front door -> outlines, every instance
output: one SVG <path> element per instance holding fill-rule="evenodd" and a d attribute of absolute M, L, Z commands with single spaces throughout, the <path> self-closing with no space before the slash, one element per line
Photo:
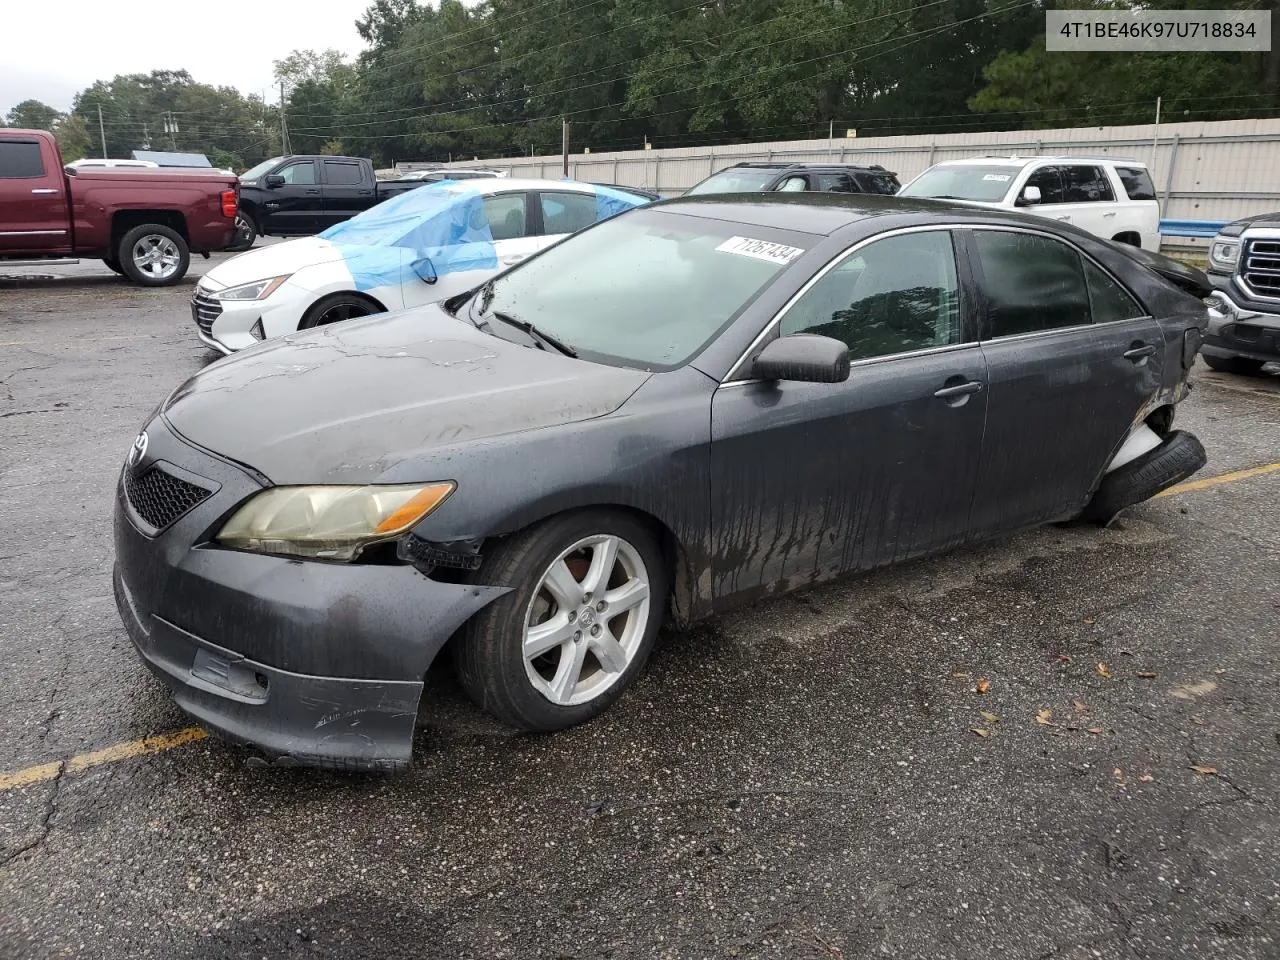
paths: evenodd
<path fill-rule="evenodd" d="M 778 320 L 778 334 L 811 333 L 837 338 L 848 344 L 853 365 L 846 383 L 828 384 L 731 379 L 749 374 L 736 372 L 715 393 L 712 404 L 714 595 L 722 605 L 776 589 L 802 585 L 959 543 L 969 536 L 969 513 L 980 460 L 986 404 L 984 360 L 957 273 L 951 234 L 945 229 L 889 235 L 851 249 L 815 280 Z"/>
<path fill-rule="evenodd" d="M 30 254 L 51 253 L 69 249 L 71 243 L 68 214 L 69 203 L 65 193 L 65 179 L 60 169 L 46 169 L 40 141 L 33 138 L 0 137 L 0 251 Z"/>
<path fill-rule="evenodd" d="M 277 169 L 274 173 L 284 178 L 284 185 L 268 189 L 264 203 L 265 233 L 278 235 L 309 235 L 324 229 L 324 203 L 315 160 L 299 160 Z"/>
<path fill-rule="evenodd" d="M 961 232 L 983 293 L 982 346 L 990 381 L 983 462 L 975 499 L 974 524 L 995 533 L 1078 514 L 1104 469 L 1160 385 L 1164 342 L 1162 328 L 1116 280 L 1063 240 L 1028 230 L 983 229 Z"/>

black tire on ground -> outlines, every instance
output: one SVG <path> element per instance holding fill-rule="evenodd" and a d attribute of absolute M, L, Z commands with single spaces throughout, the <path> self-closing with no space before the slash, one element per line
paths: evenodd
<path fill-rule="evenodd" d="M 1190 477 L 1206 463 L 1205 451 L 1196 436 L 1183 431 L 1172 431 L 1160 446 L 1107 474 L 1082 515 L 1082 519 L 1106 526 L 1125 508 L 1146 500 L 1163 490 Z"/>
<path fill-rule="evenodd" d="M 645 666 L 666 610 L 669 578 L 661 549 L 649 528 L 627 513 L 602 509 L 565 514 L 536 525 L 499 543 L 485 558 L 475 578 L 478 583 L 513 586 L 513 591 L 486 607 L 467 624 L 454 646 L 454 661 L 459 682 L 477 705 L 507 724 L 529 732 L 550 732 L 584 722 L 613 704 Z M 526 671 L 523 649 L 526 619 L 540 580 L 559 555 L 582 539 L 599 535 L 613 535 L 629 543 L 640 557 L 649 576 L 649 607 L 642 635 L 629 664 L 612 685 L 584 703 L 563 705 L 552 702 L 535 688 Z"/>
<path fill-rule="evenodd" d="M 1216 371 L 1242 375 L 1255 375 L 1260 372 L 1265 363 L 1260 360 L 1239 356 L 1219 357 L 1202 353 L 1201 356 L 1207 366 Z"/>
<path fill-rule="evenodd" d="M 117 259 L 125 276 L 137 284 L 155 287 L 175 284 L 184 277 L 189 267 L 190 253 L 187 243 L 177 231 L 159 224 L 144 224 L 129 230 L 121 239 L 117 247 Z M 148 251 L 162 250 L 166 252 L 164 261 L 149 263 L 143 259 Z M 168 262 L 170 255 L 173 262 Z"/>
<path fill-rule="evenodd" d="M 260 234 L 260 230 L 256 221 L 252 214 L 242 210 L 237 215 L 235 222 L 235 234 L 232 242 L 226 249 L 230 252 L 243 252 L 252 248 Z"/>
<path fill-rule="evenodd" d="M 103 258 L 104 264 L 111 270 L 117 274 L 124 276 L 124 271 L 119 262 L 112 258 Z"/>
<path fill-rule="evenodd" d="M 344 320 L 366 316 L 383 311 L 378 305 L 366 297 L 353 293 L 338 293 L 321 298 L 305 312 L 299 324 L 298 330 L 309 329 Z"/>

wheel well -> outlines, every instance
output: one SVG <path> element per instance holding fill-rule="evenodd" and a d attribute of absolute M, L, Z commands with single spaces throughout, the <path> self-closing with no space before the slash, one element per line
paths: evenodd
<path fill-rule="evenodd" d="M 1125 243 L 1137 247 L 1141 247 L 1141 237 L 1139 233 L 1135 231 L 1124 231 L 1113 236 L 1112 240 L 1118 242 Z"/>
<path fill-rule="evenodd" d="M 387 308 L 376 298 L 366 293 L 355 290 L 338 290 L 325 294 L 313 302 L 308 308 L 308 312 L 317 305 L 333 297 L 353 297 L 364 301 L 375 308 L 376 312 L 387 312 Z"/>
<path fill-rule="evenodd" d="M 184 216 L 176 211 L 157 210 L 153 211 L 141 210 L 116 211 L 112 219 L 111 246 L 113 252 L 127 232 L 137 226 L 155 224 L 166 226 L 176 231 L 189 243 L 189 237 Z"/>
<path fill-rule="evenodd" d="M 1145 422 L 1156 434 L 1162 437 L 1166 436 L 1172 429 L 1175 411 L 1173 405 L 1165 405 L 1154 410 L 1146 417 Z"/>

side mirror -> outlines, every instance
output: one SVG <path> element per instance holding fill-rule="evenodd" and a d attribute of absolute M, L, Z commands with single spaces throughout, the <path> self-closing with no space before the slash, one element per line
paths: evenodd
<path fill-rule="evenodd" d="M 411 267 L 420 280 L 429 285 L 435 284 L 438 280 L 438 274 L 430 257 L 422 257 L 412 262 Z"/>
<path fill-rule="evenodd" d="M 284 186 L 286 182 L 285 178 L 281 175 L 277 174 L 269 174 L 264 179 L 265 186 L 270 189 L 278 188 Z"/>
<path fill-rule="evenodd" d="M 1040 203 L 1042 199 L 1042 192 L 1038 186 L 1030 185 L 1025 187 L 1018 201 L 1018 205 L 1032 205 Z"/>
<path fill-rule="evenodd" d="M 822 383 L 837 383 L 846 381 L 851 370 L 847 345 L 833 338 L 810 334 L 795 334 L 777 338 L 767 345 L 755 359 L 751 375 L 759 379 Z"/>

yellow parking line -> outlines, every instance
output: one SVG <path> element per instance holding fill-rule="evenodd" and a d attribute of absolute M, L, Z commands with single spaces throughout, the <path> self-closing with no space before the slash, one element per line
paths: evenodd
<path fill-rule="evenodd" d="M 55 779 L 61 774 L 79 773 L 90 768 L 134 757 L 161 752 L 205 739 L 209 733 L 201 727 L 190 727 L 142 739 L 118 744 L 95 751 L 74 756 L 64 761 L 57 761 L 29 767 L 9 774 L 0 775 L 0 790 L 9 790 Z"/>
<path fill-rule="evenodd" d="M 1155 495 L 1152 499 L 1205 489 L 1233 482 L 1280 471 L 1280 462 L 1231 472 L 1216 476 L 1181 483 L 1168 488 Z"/>

